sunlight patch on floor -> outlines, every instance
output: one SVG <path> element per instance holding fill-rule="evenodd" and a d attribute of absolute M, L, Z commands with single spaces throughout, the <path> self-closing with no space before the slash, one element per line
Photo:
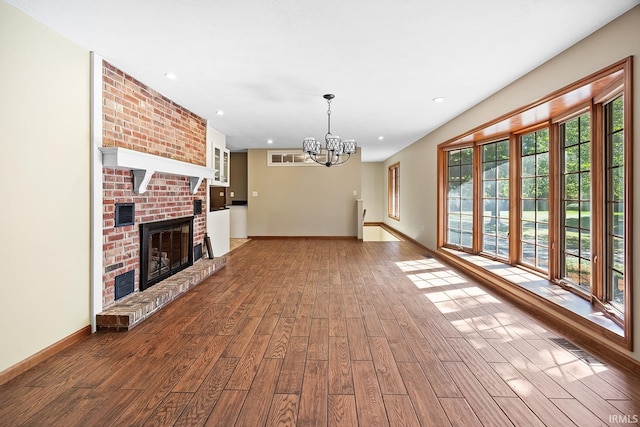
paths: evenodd
<path fill-rule="evenodd" d="M 415 271 L 437 269 L 446 267 L 441 263 L 433 258 L 428 259 L 421 259 L 408 261 L 396 262 L 396 265 L 404 272 L 411 272 Z"/>

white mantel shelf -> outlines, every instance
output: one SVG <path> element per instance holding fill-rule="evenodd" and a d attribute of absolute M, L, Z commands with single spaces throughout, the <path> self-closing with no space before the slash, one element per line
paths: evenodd
<path fill-rule="evenodd" d="M 184 176 L 188 176 L 190 180 L 190 193 L 195 195 L 203 179 L 215 179 L 215 169 L 137 151 L 118 147 L 99 147 L 102 153 L 103 167 L 122 169 L 128 169 L 132 171 L 134 179 L 134 191 L 137 195 L 146 192 L 148 183 L 155 172 Z"/>

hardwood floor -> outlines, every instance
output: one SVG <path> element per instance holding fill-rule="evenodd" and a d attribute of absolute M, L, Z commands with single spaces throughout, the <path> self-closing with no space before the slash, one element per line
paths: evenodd
<path fill-rule="evenodd" d="M 233 426 L 317 425 L 322 426 L 441 426 L 508 425 L 587 426 L 636 424 L 640 413 L 640 378 L 614 367 L 589 365 L 548 339 L 560 335 L 466 277 L 431 258 L 410 242 L 358 242 L 354 240 L 252 240 L 228 255 L 226 267 L 128 333 L 95 333 L 0 387 L 0 425 L 5 426 Z"/>

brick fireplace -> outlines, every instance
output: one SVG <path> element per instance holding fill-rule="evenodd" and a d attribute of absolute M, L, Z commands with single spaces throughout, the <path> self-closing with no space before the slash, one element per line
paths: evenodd
<path fill-rule="evenodd" d="M 196 202 L 206 200 L 205 185 L 194 185 L 193 177 L 181 174 L 159 172 L 157 168 L 141 178 L 137 174 L 143 167 L 126 165 L 126 167 L 103 167 L 102 173 L 103 239 L 102 243 L 103 265 L 102 307 L 106 308 L 114 304 L 116 297 L 116 277 L 133 277 L 133 287 L 119 288 L 118 297 L 126 296 L 127 290 L 140 291 L 141 267 L 141 225 L 161 221 L 171 221 L 181 218 L 189 218 L 193 235 L 189 237 L 187 256 L 193 262 L 193 250 L 203 243 L 206 227 L 206 215 L 193 210 Z M 202 167 L 206 165 L 206 121 L 175 103 L 107 62 L 102 60 L 102 147 L 115 147 L 129 151 L 142 153 L 149 158 L 169 159 L 178 163 Z M 125 204 L 131 207 L 132 220 L 116 225 L 116 206 Z M 166 250 L 158 250 L 161 259 Z M 139 179 L 144 181 L 141 186 Z"/>

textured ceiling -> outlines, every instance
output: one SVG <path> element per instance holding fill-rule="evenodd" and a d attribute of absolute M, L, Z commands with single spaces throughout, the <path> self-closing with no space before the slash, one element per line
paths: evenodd
<path fill-rule="evenodd" d="M 234 151 L 250 148 L 298 148 L 307 135 L 322 139 L 326 131 L 326 102 L 321 95 L 332 92 L 337 96 L 332 103 L 332 133 L 358 140 L 363 161 L 382 161 L 572 45 L 636 5 L 640 0 L 439 0 L 236 0 L 7 0 L 12 4 L 76 43 L 103 56 L 106 60 L 211 122 L 212 126 L 227 135 L 227 147 Z M 173 81 L 164 76 L 168 71 L 178 75 Z M 443 103 L 433 103 L 434 97 L 447 97 Z"/>

